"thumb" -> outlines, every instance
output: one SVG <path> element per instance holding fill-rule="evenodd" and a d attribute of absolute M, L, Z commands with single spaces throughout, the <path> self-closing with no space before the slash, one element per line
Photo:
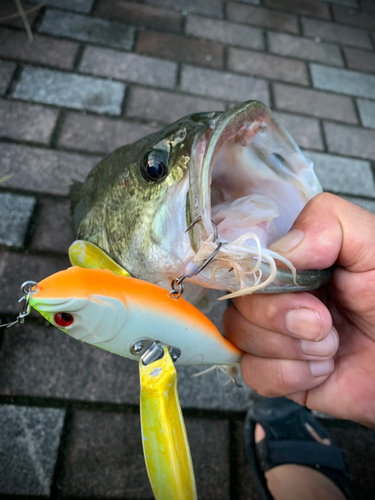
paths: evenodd
<path fill-rule="evenodd" d="M 363 272 L 374 268 L 375 258 L 375 247 L 372 242 L 375 231 L 375 216 L 366 210 L 336 196 L 327 193 L 323 193 L 313 198 L 304 208 L 298 217 L 289 233 L 272 244 L 269 248 L 281 254 L 289 259 L 297 269 L 321 269 L 329 267 L 336 262 L 350 271 L 355 272 Z"/>

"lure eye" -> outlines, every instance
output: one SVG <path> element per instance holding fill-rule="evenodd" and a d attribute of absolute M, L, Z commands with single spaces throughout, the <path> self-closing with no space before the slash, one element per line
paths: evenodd
<path fill-rule="evenodd" d="M 155 150 L 146 154 L 141 163 L 141 173 L 143 177 L 147 182 L 152 183 L 157 183 L 161 181 L 165 178 L 168 173 L 168 167 L 167 169 L 168 160 L 168 156 L 167 152 Z"/>
<path fill-rule="evenodd" d="M 57 326 L 62 327 L 66 327 L 70 326 L 73 322 L 74 321 L 74 317 L 69 313 L 61 312 L 63 313 L 58 313 L 54 316 L 54 320 Z"/>

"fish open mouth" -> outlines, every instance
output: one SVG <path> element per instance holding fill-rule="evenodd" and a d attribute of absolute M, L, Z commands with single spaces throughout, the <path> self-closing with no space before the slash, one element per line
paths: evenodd
<path fill-rule="evenodd" d="M 189 184 L 189 202 L 191 222 L 200 221 L 191 228 L 191 242 L 196 255 L 187 267 L 187 274 L 191 274 L 210 256 L 220 243 L 222 244 L 213 262 L 202 274 L 205 285 L 232 291 L 234 296 L 258 291 L 271 283 L 276 277 L 275 259 L 281 261 L 295 274 L 295 269 L 289 261 L 266 247 L 288 232 L 299 213 L 311 198 L 322 191 L 319 182 L 314 173 L 312 162 L 306 159 L 291 136 L 277 121 L 265 105 L 257 101 L 250 101 L 234 107 L 211 122 L 208 128 L 196 137 L 192 149 Z M 228 282 L 228 271 L 232 271 L 233 279 Z M 269 265 L 266 274 L 264 263 Z"/>

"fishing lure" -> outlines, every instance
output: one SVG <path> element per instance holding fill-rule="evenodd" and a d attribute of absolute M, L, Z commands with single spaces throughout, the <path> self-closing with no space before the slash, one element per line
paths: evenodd
<path fill-rule="evenodd" d="M 75 266 L 50 276 L 38 283 L 30 281 L 22 285 L 22 309 L 16 320 L 5 326 L 9 327 L 23 321 L 33 307 L 38 311 L 53 325 L 73 337 L 119 355 L 139 361 L 140 383 L 140 410 L 143 448 L 147 471 L 156 500 L 197 500 L 194 474 L 189 445 L 178 396 L 175 363 L 182 365 L 238 365 L 243 353 L 225 339 L 206 316 L 184 299 L 174 300 L 166 290 L 150 283 L 127 277 L 114 261 L 99 261 L 94 247 L 90 258 L 95 266 L 111 267 L 117 274 L 107 269 L 89 269 Z M 84 249 L 90 253 L 90 245 Z"/>
<path fill-rule="evenodd" d="M 55 274 L 39 282 L 37 288 L 30 298 L 29 304 L 38 311 L 53 325 L 76 339 L 92 344 L 105 350 L 137 361 L 140 354 L 154 342 L 169 346 L 179 365 L 235 365 L 239 363 L 242 353 L 220 334 L 218 330 L 206 316 L 184 299 L 174 300 L 169 297 L 167 290 L 141 280 L 119 276 L 108 270 L 73 267 Z"/>

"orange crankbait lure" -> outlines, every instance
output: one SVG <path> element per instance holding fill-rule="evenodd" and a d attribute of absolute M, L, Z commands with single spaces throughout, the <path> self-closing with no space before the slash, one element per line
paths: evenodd
<path fill-rule="evenodd" d="M 221 335 L 217 329 L 207 317 L 184 299 L 174 300 L 168 296 L 168 291 L 157 286 L 140 280 L 118 276 L 107 270 L 74 267 L 59 272 L 39 282 L 36 291 L 31 294 L 30 305 L 40 312 L 49 322 L 72 337 L 89 343 L 113 353 L 133 359 L 139 359 L 139 354 L 154 341 L 176 349 L 172 353 L 180 365 L 198 364 L 221 365 L 239 364 L 242 353 Z"/>

